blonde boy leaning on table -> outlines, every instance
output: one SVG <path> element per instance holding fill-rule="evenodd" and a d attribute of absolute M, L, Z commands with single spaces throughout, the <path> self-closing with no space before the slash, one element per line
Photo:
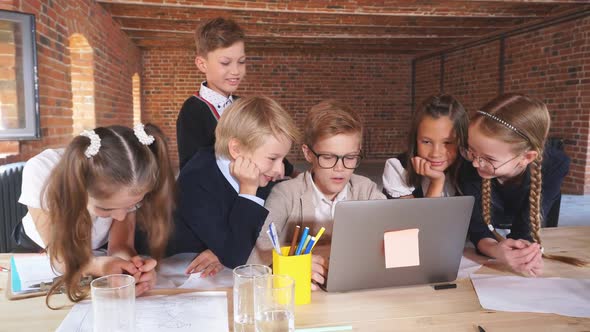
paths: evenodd
<path fill-rule="evenodd" d="M 366 177 L 353 174 L 355 169 L 360 165 L 363 127 L 359 115 L 349 107 L 334 100 L 326 100 L 310 109 L 305 121 L 304 143 L 301 147 L 305 157 L 310 164 L 310 169 L 293 179 L 279 183 L 274 187 L 265 204 L 269 214 L 248 261 L 250 263 L 260 263 L 268 265 L 272 262 L 272 244 L 265 233 L 272 221 L 280 234 L 280 244 L 290 244 L 296 225 L 309 228 L 309 234 L 317 234 L 321 227 L 325 226 L 326 230 L 318 246 L 329 245 L 331 238 L 333 220 L 336 203 L 340 201 L 353 200 L 386 199 L 376 184 Z M 328 259 L 327 255 L 312 255 L 312 289 L 316 290 L 325 283 L 327 273 Z"/>

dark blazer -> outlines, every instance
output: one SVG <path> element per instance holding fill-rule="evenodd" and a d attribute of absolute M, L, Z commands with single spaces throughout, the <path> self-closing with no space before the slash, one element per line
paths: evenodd
<path fill-rule="evenodd" d="M 245 264 L 254 246 L 268 213 L 264 207 L 249 199 L 240 196 L 222 174 L 217 165 L 213 148 L 205 148 L 198 151 L 196 155 L 189 161 L 181 171 L 177 181 L 179 193 L 178 205 L 174 216 L 175 228 L 168 249 L 168 254 L 174 254 L 182 252 L 200 252 L 209 249 L 218 257 L 222 264 L 230 268 Z M 262 188 L 256 195 L 264 200 L 268 194 L 268 189 Z"/>
<path fill-rule="evenodd" d="M 496 179 L 492 179 L 492 202 L 491 215 L 492 223 L 495 228 L 511 229 L 508 238 L 532 240 L 530 233 L 529 207 L 530 171 L 528 167 L 521 184 L 500 184 Z M 553 204 L 560 196 L 560 188 L 564 178 L 569 170 L 570 160 L 563 151 L 550 146 L 546 146 L 542 163 L 541 214 L 544 220 Z M 479 241 L 484 238 L 494 238 L 493 234 L 484 223 L 482 215 L 481 188 L 481 178 L 471 163 L 464 163 L 460 173 L 459 184 L 464 195 L 471 195 L 475 197 L 475 202 L 468 233 L 470 239 L 476 247 Z"/>
<path fill-rule="evenodd" d="M 191 95 L 184 103 L 178 115 L 176 124 L 178 152 L 180 168 L 182 169 L 184 166 L 201 147 L 213 147 L 215 140 L 215 129 L 217 124 L 217 120 L 212 113 L 208 105 L 197 97 Z"/>

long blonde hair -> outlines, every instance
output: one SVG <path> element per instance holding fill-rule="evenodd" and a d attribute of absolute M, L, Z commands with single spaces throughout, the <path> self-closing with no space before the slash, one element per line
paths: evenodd
<path fill-rule="evenodd" d="M 136 212 L 137 226 L 147 233 L 151 255 L 157 259 L 162 258 L 172 225 L 174 178 L 168 155 L 168 150 L 164 135 L 157 127 L 147 124 L 145 128 L 146 133 L 156 139 L 151 145 L 143 145 L 135 135 L 133 129 L 121 126 L 100 127 L 93 130 L 101 139 L 99 152 L 88 159 L 84 154 L 90 143 L 90 138 L 83 136 L 76 136 L 68 146 L 59 162 L 53 170 L 44 191 L 46 206 L 51 224 L 50 240 L 47 248 L 53 267 L 60 263 L 63 267 L 63 274 L 59 282 L 54 284 L 47 297 L 46 302 L 49 307 L 49 297 L 64 285 L 67 296 L 73 302 L 78 302 L 88 296 L 88 287 L 81 287 L 82 269 L 92 260 L 91 238 L 93 223 L 87 208 L 88 196 L 99 198 L 107 198 L 122 188 L 128 188 L 137 193 L 148 192 L 144 197 L 142 206 Z"/>
<path fill-rule="evenodd" d="M 513 153 L 518 154 L 527 151 L 534 151 L 538 153 L 537 157 L 530 165 L 529 217 L 531 237 L 541 246 L 540 230 L 542 217 L 541 212 L 542 168 L 544 147 L 550 126 L 550 116 L 546 105 L 538 99 L 519 94 L 505 94 L 497 97 L 487 104 L 471 118 L 472 125 L 477 127 L 483 135 L 495 138 L 511 145 Z M 482 179 L 482 217 L 487 226 L 491 225 L 491 179 Z M 577 258 L 543 254 L 543 257 L 560 261 L 577 266 L 585 266 L 586 262 Z M 498 241 L 504 240 L 494 229 L 493 233 Z"/>

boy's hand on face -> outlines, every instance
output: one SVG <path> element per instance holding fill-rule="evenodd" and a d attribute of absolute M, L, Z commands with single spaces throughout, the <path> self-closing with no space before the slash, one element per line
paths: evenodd
<path fill-rule="evenodd" d="M 411 158 L 411 161 L 417 174 L 428 177 L 433 182 L 437 180 L 441 180 L 444 181 L 445 175 L 443 171 L 433 170 L 431 167 L 431 163 L 427 160 L 420 157 L 416 156 Z"/>
<path fill-rule="evenodd" d="M 236 178 L 239 184 L 240 188 L 240 194 L 256 195 L 259 184 L 260 171 L 254 162 L 247 158 L 240 156 L 235 160 L 230 163 L 230 174 Z"/>

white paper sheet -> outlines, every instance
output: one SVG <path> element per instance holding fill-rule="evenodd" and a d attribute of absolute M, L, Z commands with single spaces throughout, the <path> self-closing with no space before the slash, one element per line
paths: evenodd
<path fill-rule="evenodd" d="M 196 257 L 197 253 L 182 253 L 166 258 L 161 261 L 157 277 L 157 283 L 155 288 L 189 288 L 205 290 L 210 289 L 228 287 L 233 287 L 233 274 L 231 269 L 225 267 L 222 271 L 218 272 L 215 276 L 204 278 L 200 278 L 200 273 L 186 275 L 184 272 L 192 260 Z"/>
<path fill-rule="evenodd" d="M 522 312 L 553 313 L 566 316 L 590 318 L 590 279 L 550 278 L 529 278 L 517 276 L 506 276 L 479 274 L 472 274 L 471 278 L 482 308 L 501 311 Z"/>
<path fill-rule="evenodd" d="M 227 299 L 226 292 L 200 292 L 196 293 L 187 293 L 172 295 L 162 295 L 136 298 L 136 332 L 144 332 L 161 331 L 165 332 L 202 331 L 229 331 L 228 320 Z M 77 304 L 73 307 L 57 330 L 57 332 L 92 332 L 92 306 L 90 301 L 85 301 Z"/>
<path fill-rule="evenodd" d="M 184 273 L 185 269 L 189 264 L 197 255 L 196 253 L 182 253 L 163 259 L 159 264 L 159 269 L 157 275 L 157 281 L 156 288 L 175 288 L 183 284 L 187 280 L 189 276 Z"/>
<path fill-rule="evenodd" d="M 461 258 L 457 279 L 462 279 L 469 278 L 470 275 L 478 270 L 482 265 L 472 260 L 467 258 L 463 255 Z"/>
<path fill-rule="evenodd" d="M 190 274 L 190 277 L 178 288 L 197 289 L 210 289 L 228 287 L 233 287 L 233 271 L 227 268 L 225 268 L 213 276 L 209 276 L 205 278 L 200 277 L 201 273 Z"/>

